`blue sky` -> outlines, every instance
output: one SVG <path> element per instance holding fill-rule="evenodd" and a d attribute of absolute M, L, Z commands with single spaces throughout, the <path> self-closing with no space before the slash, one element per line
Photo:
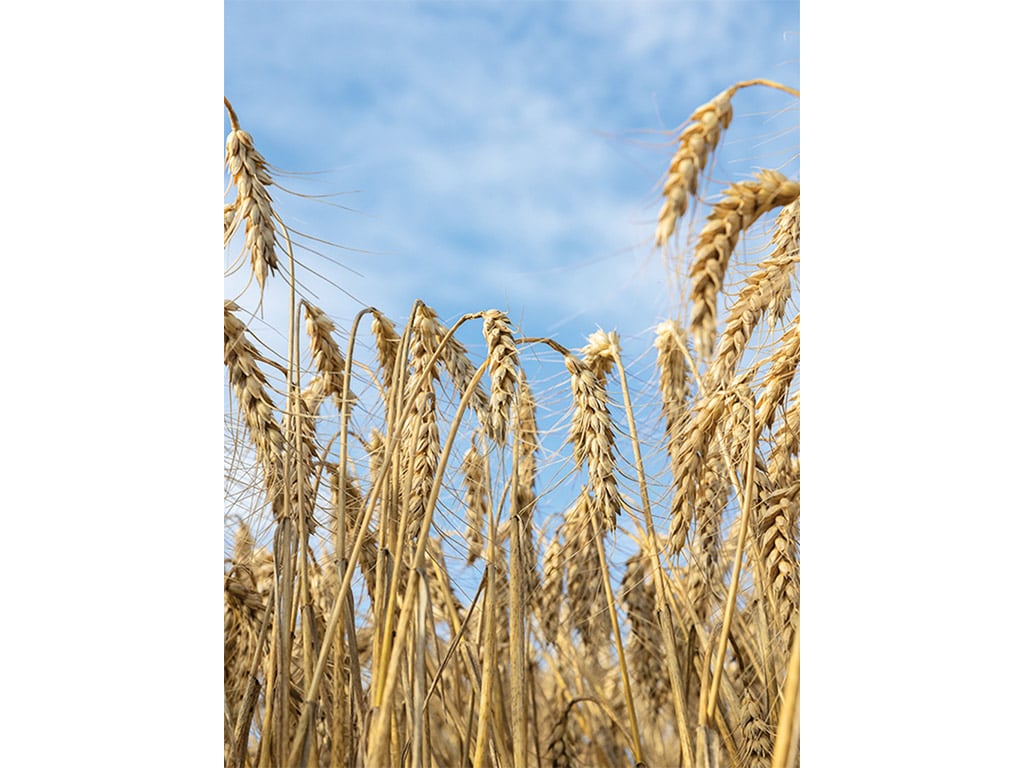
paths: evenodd
<path fill-rule="evenodd" d="M 701 3 L 227 3 L 225 7 L 225 93 L 268 161 L 288 171 L 328 171 L 320 175 L 279 179 L 284 186 L 309 194 L 339 193 L 343 210 L 274 195 L 289 224 L 350 249 L 328 253 L 358 275 L 307 255 L 300 260 L 339 283 L 362 303 L 375 305 L 400 322 L 420 297 L 450 322 L 465 312 L 502 308 L 527 335 L 549 335 L 578 348 L 598 326 L 619 330 L 631 351 L 650 347 L 652 327 L 677 309 L 653 235 L 662 177 L 671 159 L 673 134 L 695 108 L 737 80 L 768 78 L 799 89 L 799 4 L 734 2 Z M 733 123 L 714 169 L 719 182 L 745 179 L 762 164 L 799 179 L 799 117 L 795 98 L 756 87 L 739 93 Z M 310 278 L 322 307 L 345 326 L 359 305 Z"/>

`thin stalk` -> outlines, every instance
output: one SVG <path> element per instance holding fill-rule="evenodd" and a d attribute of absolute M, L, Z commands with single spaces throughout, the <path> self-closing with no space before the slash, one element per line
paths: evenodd
<path fill-rule="evenodd" d="M 265 608 L 256 645 L 256 651 L 253 655 L 248 671 L 247 685 L 239 712 L 240 714 L 233 735 L 234 763 L 236 768 L 243 768 L 247 755 L 248 733 L 258 699 L 259 683 L 256 674 L 262 655 L 263 648 L 266 641 L 272 612 L 273 601 L 268 599 Z"/>
<path fill-rule="evenodd" d="M 619 376 L 624 408 L 627 417 L 636 468 L 646 531 L 646 542 L 651 560 L 658 602 L 657 611 L 659 627 L 665 649 L 677 726 L 680 737 L 684 768 L 693 768 L 693 746 L 690 735 L 690 728 L 687 718 L 682 677 L 679 667 L 675 633 L 671 625 L 671 616 L 666 595 L 667 586 L 657 550 L 656 533 L 652 515 L 640 443 L 625 370 L 618 347 L 612 348 Z"/>
<path fill-rule="evenodd" d="M 473 391 L 479 383 L 487 369 L 488 361 L 485 361 L 477 370 L 467 388 L 452 419 L 451 428 L 439 460 L 437 471 L 425 509 L 415 552 L 413 558 L 413 568 L 418 567 L 422 563 L 428 539 L 428 534 L 440 492 L 445 468 L 448 462 L 461 420 L 467 408 Z M 385 735 L 385 722 L 390 715 L 392 703 L 391 695 L 397 680 L 397 667 L 396 658 L 391 658 L 383 700 L 378 715 L 371 728 L 368 757 L 380 754 Z M 403 643 L 410 619 L 410 609 L 412 594 L 410 589 L 404 599 L 396 635 L 396 642 Z"/>
<path fill-rule="evenodd" d="M 412 720 L 412 768 L 423 768 L 425 755 L 425 704 L 426 670 L 425 666 L 427 605 L 429 598 L 425 572 L 420 567 L 417 571 L 417 598 L 415 606 L 415 637 L 413 645 L 412 674 L 412 702 L 409 713 Z"/>
<path fill-rule="evenodd" d="M 623 685 L 623 693 L 630 722 L 632 746 L 635 762 L 640 763 L 644 762 L 642 746 L 640 740 L 638 723 L 629 678 L 627 665 L 615 603 L 614 594 L 610 582 L 609 569 L 604 549 L 604 540 L 595 515 L 591 515 L 592 528 L 597 539 L 597 544 L 596 548 L 599 556 L 602 580 L 604 587 L 618 658 L 618 665 Z"/>
<path fill-rule="evenodd" d="M 272 616 L 273 624 L 270 639 L 270 646 L 266 660 L 264 703 L 264 715 L 261 725 L 259 751 L 259 768 L 271 768 L 271 746 L 273 742 L 273 725 L 276 714 L 275 700 L 276 678 L 277 665 L 276 661 L 278 634 L 277 626 L 280 621 L 280 614 L 275 609 Z M 277 587 L 275 582 L 272 593 L 267 600 L 276 604 Z"/>
<path fill-rule="evenodd" d="M 754 461 L 756 444 L 756 410 L 752 400 L 750 404 L 751 419 L 744 494 L 742 501 L 742 511 L 729 591 L 725 606 L 723 625 L 714 666 L 714 671 L 707 704 L 709 717 L 713 714 L 716 706 L 730 630 L 734 614 L 747 531 L 751 514 L 753 495 Z"/>
<path fill-rule="evenodd" d="M 387 515 L 387 525 L 382 521 L 380 528 L 382 537 L 379 553 L 376 601 L 378 615 L 384 619 L 374 623 L 377 628 L 375 650 L 372 659 L 372 707 L 379 707 L 386 675 L 379 672 L 386 672 L 390 660 L 395 617 L 394 612 L 404 561 L 402 555 L 409 511 L 408 505 L 402 505 L 397 522 L 392 515 Z M 403 399 L 408 378 L 408 365 L 397 365 L 392 378 L 389 413 L 401 423 L 394 426 L 388 436 L 389 443 L 399 443 L 406 420 L 411 413 L 415 398 L 413 393 Z M 408 499 L 411 493 L 412 473 L 405 474 L 405 488 L 398 488 L 403 479 L 398 451 L 392 457 L 393 499 Z M 414 304 L 404 330 L 396 360 L 407 361 L 416 316 L 423 302 L 418 299 Z M 394 566 L 388 581 L 382 581 L 387 575 L 380 566 L 387 551 L 394 553 Z M 435 354 L 424 369 L 432 370 L 438 358 Z M 384 584 L 387 590 L 383 600 L 380 588 Z"/>
<path fill-rule="evenodd" d="M 347 533 L 348 509 L 348 499 L 346 478 L 348 461 L 348 426 L 351 410 L 351 383 L 355 341 L 360 323 L 365 315 L 376 310 L 372 308 L 365 308 L 356 313 L 350 333 L 344 372 L 339 427 L 338 495 L 333 528 L 334 552 L 339 581 L 342 575 Z M 355 753 L 351 748 L 351 714 L 353 698 L 345 695 L 344 675 L 340 672 L 344 666 L 346 632 L 338 632 L 332 644 L 334 671 L 332 697 L 333 704 L 331 745 L 332 749 L 332 764 L 341 765 L 345 755 Z M 354 620 L 348 603 L 354 601 L 350 588 L 344 592 L 339 591 L 334 600 L 346 602 L 343 619 L 348 625 Z M 349 673 L 350 687 L 358 684 L 358 678 Z M 355 646 L 354 631 L 350 637 L 350 645 Z M 355 660 L 354 647 L 349 656 Z"/>
<path fill-rule="evenodd" d="M 342 612 L 344 601 L 336 601 L 325 626 L 324 639 L 300 718 L 300 725 L 304 728 L 312 715 L 312 709 L 315 703 L 312 699 L 316 696 L 325 671 L 329 655 L 329 647 L 332 643 Z M 352 544 L 352 551 L 357 552 L 365 539 L 376 504 L 385 484 L 385 480 L 391 477 L 389 473 L 381 473 L 375 480 L 365 501 L 365 507 L 360 519 L 358 530 Z M 352 556 L 348 563 L 339 588 L 339 593 L 349 589 L 358 558 Z M 388 440 L 385 446 L 385 454 L 382 460 L 382 467 L 390 462 L 398 444 L 398 440 Z M 301 747 L 301 739 L 298 735 L 292 746 L 292 751 L 297 759 L 298 751 Z M 411 410 L 408 406 L 398 420 L 398 429 Z"/>
<path fill-rule="evenodd" d="M 511 537 L 510 554 L 510 609 L 509 624 L 511 669 L 510 674 L 510 687 L 513 733 L 513 768 L 526 768 L 527 756 L 527 728 L 526 693 L 524 588 L 525 582 L 523 547 L 522 543 L 523 523 L 518 506 L 518 474 L 521 443 L 518 425 L 513 440 L 513 460 L 511 473 L 510 512 Z M 491 539 L 495 537 L 492 528 Z"/>
<path fill-rule="evenodd" d="M 782 707 L 779 718 L 771 768 L 790 768 L 795 764 L 798 751 L 799 725 L 799 706 L 800 646 L 799 623 L 796 625 L 783 694 Z"/>
<path fill-rule="evenodd" d="M 486 590 L 484 603 L 486 610 L 484 617 L 483 667 L 481 685 L 480 711 L 477 726 L 474 756 L 472 762 L 473 766 L 482 766 L 484 762 L 484 752 L 489 742 L 488 729 L 491 712 L 494 671 L 496 660 L 496 611 L 495 602 L 496 594 L 493 559 L 494 555 L 494 528 L 491 527 L 488 560 L 486 567 Z"/>

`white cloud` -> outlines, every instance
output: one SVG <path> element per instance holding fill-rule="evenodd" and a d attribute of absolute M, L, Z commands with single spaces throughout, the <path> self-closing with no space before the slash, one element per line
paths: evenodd
<path fill-rule="evenodd" d="M 563 3 L 528 7 L 433 4 L 365 4 L 239 5 L 227 4 L 226 85 L 244 123 L 270 161 L 297 170 L 338 168 L 324 178 L 289 181 L 307 192 L 359 190 L 341 200 L 359 212 L 343 212 L 275 198 L 313 234 L 371 253 L 341 253 L 334 256 L 365 275 L 360 278 L 314 262 L 363 300 L 403 320 L 415 297 L 435 304 L 446 317 L 491 306 L 511 309 L 536 336 L 555 326 L 572 345 L 600 324 L 628 332 L 652 326 L 672 309 L 659 256 L 651 250 L 659 180 L 672 153 L 671 136 L 640 131 L 678 125 L 698 105 L 732 82 L 749 77 L 775 77 L 783 61 L 798 59 L 797 40 L 782 41 L 782 30 L 796 26 L 796 4 Z M 777 112 L 787 101 L 753 88 L 737 100 L 737 118 L 722 145 L 714 174 L 722 180 L 748 174 L 757 163 L 748 138 L 777 130 L 762 114 Z M 328 309 L 342 315 L 349 304 L 324 289 Z"/>

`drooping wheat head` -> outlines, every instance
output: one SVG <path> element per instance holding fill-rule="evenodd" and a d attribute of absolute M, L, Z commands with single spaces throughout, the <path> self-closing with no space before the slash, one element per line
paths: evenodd
<path fill-rule="evenodd" d="M 283 432 L 274 414 L 274 404 L 267 390 L 269 382 L 257 362 L 267 362 L 248 338 L 245 324 L 235 315 L 241 309 L 232 301 L 226 300 L 224 306 L 225 332 L 225 365 L 241 412 L 256 450 L 257 462 L 262 466 L 267 496 L 276 515 L 283 510 L 282 495 L 284 487 L 283 471 L 281 458 L 284 444 Z"/>
<path fill-rule="evenodd" d="M 668 174 L 662 193 L 665 199 L 659 215 L 655 238 L 656 247 L 663 247 L 675 231 L 677 220 L 685 215 L 691 197 L 696 194 L 698 177 L 704 169 L 710 154 L 716 147 L 723 131 L 729 127 L 733 114 L 731 99 L 738 88 L 733 85 L 696 110 L 689 119 L 689 123 L 678 138 L 678 147 L 670 163 Z"/>
<path fill-rule="evenodd" d="M 690 295 L 691 305 L 690 327 L 698 354 L 706 358 L 711 355 L 717 327 L 717 304 L 730 258 L 735 250 L 742 233 L 747 230 L 766 212 L 776 207 L 788 205 L 799 197 L 799 183 L 787 179 L 778 171 L 762 170 L 754 180 L 730 185 L 721 201 L 714 206 L 698 239 L 690 271 L 691 287 Z"/>
<path fill-rule="evenodd" d="M 732 304 L 708 374 L 709 388 L 725 386 L 736 374 L 738 365 L 757 324 L 767 317 L 773 324 L 782 320 L 792 292 L 792 281 L 799 259 L 799 218 L 800 202 L 798 198 L 780 211 L 772 239 L 775 247 L 769 257 L 758 265 L 757 270 L 748 277 L 742 290 Z"/>

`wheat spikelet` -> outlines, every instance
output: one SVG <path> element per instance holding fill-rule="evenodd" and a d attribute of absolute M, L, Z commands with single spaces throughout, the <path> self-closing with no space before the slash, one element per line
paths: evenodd
<path fill-rule="evenodd" d="M 321 448 L 316 436 L 316 422 L 317 412 L 322 401 L 322 396 L 306 398 L 300 396 L 294 406 L 297 412 L 293 417 L 298 425 L 298 449 L 294 464 L 287 479 L 287 485 L 289 489 L 292 514 L 297 515 L 301 509 L 306 520 L 306 531 L 311 534 L 315 529 L 317 524 L 314 516 L 316 491 L 315 487 L 318 471 L 321 464 Z M 294 450 L 296 446 L 288 443 L 287 450 Z"/>
<path fill-rule="evenodd" d="M 799 478 L 799 393 L 796 392 L 776 434 L 776 443 L 769 457 L 767 473 L 772 490 L 764 500 L 764 510 L 758 521 L 757 538 L 761 556 L 776 608 L 780 648 L 785 652 L 790 647 L 799 609 L 799 560 L 797 554 L 800 485 Z"/>
<path fill-rule="evenodd" d="M 773 486 L 778 487 L 786 486 L 794 482 L 799 482 L 800 413 L 800 393 L 798 389 L 791 397 L 789 406 L 783 416 L 783 420 L 775 436 L 775 443 L 769 456 L 768 473 Z"/>
<path fill-rule="evenodd" d="M 686 355 L 683 348 L 684 330 L 677 320 L 663 322 L 657 326 L 654 345 L 657 351 L 656 365 L 659 371 L 659 389 L 661 396 L 661 411 L 665 422 L 666 446 L 672 478 L 673 500 L 671 508 L 671 548 L 677 553 L 682 547 L 692 521 L 691 511 L 685 503 L 685 489 L 689 479 L 686 473 L 691 466 L 684 464 L 684 426 L 688 417 L 687 403 L 689 395 Z"/>
<path fill-rule="evenodd" d="M 406 501 L 410 510 L 409 522 L 411 535 L 415 535 L 426 508 L 426 504 L 437 469 L 440 452 L 440 442 L 437 423 L 436 397 L 432 389 L 419 390 L 415 397 L 413 411 L 408 421 L 403 443 L 407 450 L 406 459 L 406 471 L 411 474 L 410 494 Z"/>
<path fill-rule="evenodd" d="M 391 386 L 393 373 L 396 367 L 401 340 L 390 320 L 380 312 L 374 311 L 371 329 L 375 339 L 381 381 L 385 389 Z"/>
<path fill-rule="evenodd" d="M 493 565 L 495 593 L 494 591 L 495 602 L 492 610 L 495 610 L 498 618 L 495 629 L 497 647 L 501 658 L 509 659 L 510 629 L 509 624 L 510 584 L 508 560 L 502 551 Z"/>
<path fill-rule="evenodd" d="M 485 517 L 490 506 L 489 489 L 486 482 L 485 465 L 486 457 L 478 450 L 475 436 L 463 459 L 462 472 L 464 480 L 467 521 L 465 537 L 467 549 L 467 564 L 471 564 L 483 555 L 483 530 Z"/>
<path fill-rule="evenodd" d="M 564 585 L 564 564 L 561 543 L 556 535 L 546 548 L 542 568 L 542 581 L 536 611 L 539 617 L 543 634 L 550 644 L 556 644 L 558 639 L 558 631 L 561 619 L 561 610 Z"/>
<path fill-rule="evenodd" d="M 698 353 L 706 357 L 711 355 L 717 323 L 717 297 L 722 288 L 728 262 L 738 243 L 740 235 L 751 226 L 761 215 L 775 207 L 787 205 L 799 197 L 799 182 L 789 181 L 778 171 L 762 170 L 755 181 L 748 181 L 730 185 L 723 200 L 715 205 L 698 239 L 690 272 L 692 304 L 690 326 Z"/>
<path fill-rule="evenodd" d="M 509 321 L 506 315 L 496 310 L 488 310 L 484 315 L 483 334 L 487 342 L 491 376 L 490 413 L 489 425 L 492 438 L 500 445 L 504 445 L 510 410 L 514 395 L 518 357 Z"/>
<path fill-rule="evenodd" d="M 335 325 L 322 310 L 307 301 L 303 301 L 306 317 L 306 327 L 314 366 L 318 372 L 316 391 L 332 397 L 335 407 L 341 409 L 344 392 L 344 382 L 345 361 L 340 349 L 333 336 L 336 329 Z"/>
<path fill-rule="evenodd" d="M 232 234 L 236 229 L 236 217 L 239 205 L 238 198 L 228 204 L 224 205 L 224 224 L 225 246 L 226 246 Z"/>
<path fill-rule="evenodd" d="M 375 583 L 378 544 L 376 532 L 371 526 L 366 533 L 356 556 L 365 582 L 371 585 Z M 363 496 L 347 473 L 344 480 L 345 502 L 345 519 L 343 523 L 346 530 L 355 530 L 359 522 L 359 517 L 364 501 Z M 341 479 L 337 464 L 333 462 L 325 462 L 329 479 L 330 497 L 330 507 L 332 511 L 340 508 Z M 344 558 L 351 557 L 352 552 L 344 552 Z M 371 462 L 375 455 L 371 452 Z"/>
<path fill-rule="evenodd" d="M 247 694 L 254 693 L 250 670 L 265 652 L 259 645 L 259 634 L 272 584 L 273 566 L 268 552 L 264 549 L 256 550 L 249 526 L 243 521 L 239 521 L 236 530 L 230 570 L 225 574 L 224 633 L 225 757 L 238 751 L 244 754 L 246 740 L 243 720 L 250 718 L 256 705 L 255 700 L 247 699 Z M 236 732 L 243 739 L 240 744 L 235 742 Z"/>
<path fill-rule="evenodd" d="M 527 595 L 534 595 L 540 589 L 540 579 L 537 572 L 537 555 L 533 521 L 536 502 L 537 463 L 536 454 L 539 449 L 539 441 L 536 419 L 536 403 L 531 389 L 527 383 L 525 373 L 519 368 L 517 384 L 519 395 L 516 401 L 516 449 L 518 453 L 516 488 L 516 506 L 520 517 L 523 522 L 522 533 L 523 557 L 526 569 L 525 591 Z"/>
<path fill-rule="evenodd" d="M 716 391 L 696 403 L 682 427 L 682 434 L 677 455 L 671 456 L 675 490 L 672 503 L 672 522 L 669 535 L 670 550 L 674 553 L 681 551 L 685 544 L 688 531 L 694 519 L 698 499 L 699 481 L 708 458 L 718 424 L 727 412 L 731 395 L 727 392 Z"/>
<path fill-rule="evenodd" d="M 588 337 L 588 343 L 581 350 L 583 364 L 594 372 L 595 376 L 602 387 L 605 386 L 607 375 L 613 370 L 615 363 L 615 356 L 620 348 L 618 333 L 614 332 L 609 333 L 599 329 Z"/>
<path fill-rule="evenodd" d="M 563 539 L 562 559 L 566 567 L 566 603 L 569 608 L 569 625 L 579 631 L 581 639 L 588 648 L 596 648 L 605 642 L 611 630 L 610 618 L 605 608 L 600 557 L 596 547 L 600 545 L 594 534 L 591 521 L 595 501 L 583 487 L 574 505 L 566 515 L 560 531 Z"/>
<path fill-rule="evenodd" d="M 237 229 L 239 218 L 245 223 L 245 250 L 249 253 L 253 272 L 262 293 L 268 273 L 274 273 L 278 267 L 275 245 L 274 214 L 269 193 L 267 189 L 273 182 L 267 170 L 268 165 L 263 157 L 254 147 L 252 137 L 245 131 L 239 128 L 237 118 L 230 104 L 225 100 L 232 126 L 226 141 L 226 164 L 237 192 L 237 196 L 230 214 L 225 209 L 225 246 Z"/>
<path fill-rule="evenodd" d="M 574 403 L 574 409 L 569 430 L 569 439 L 572 443 L 577 467 L 581 467 L 585 460 L 588 467 L 589 487 L 593 494 L 593 502 L 587 506 L 598 516 L 598 527 L 602 532 L 615 530 L 617 517 L 622 507 L 615 476 L 614 438 L 606 391 L 593 371 L 573 355 L 565 355 L 565 364 L 570 374 Z"/>
<path fill-rule="evenodd" d="M 516 418 L 517 435 L 519 442 L 519 453 L 517 487 L 517 506 L 526 521 L 531 521 L 536 500 L 537 462 L 536 454 L 539 449 L 539 442 L 536 419 L 536 403 L 533 393 L 526 380 L 525 374 L 520 368 L 518 376 L 519 397 L 517 401 Z"/>
<path fill-rule="evenodd" d="M 731 308 L 708 375 L 711 387 L 724 386 L 736 374 L 736 368 L 756 325 L 766 316 L 774 323 L 781 319 L 791 293 L 791 281 L 799 261 L 799 215 L 800 205 L 799 198 L 780 210 L 773 236 L 775 246 L 769 258 L 759 264 L 757 270 L 747 278 L 745 285 Z"/>
<path fill-rule="evenodd" d="M 230 623 L 235 634 L 229 639 L 238 645 L 228 653 L 229 633 L 226 629 L 225 660 L 243 660 L 247 663 L 255 649 L 256 630 L 265 607 L 265 597 L 260 593 L 253 549 L 253 540 L 247 525 L 242 521 L 236 530 L 234 551 L 231 562 L 232 566 L 225 578 L 225 620 L 226 626 Z"/>
<path fill-rule="evenodd" d="M 649 579 L 650 557 L 639 552 L 628 558 L 621 584 L 620 600 L 625 608 L 631 631 L 627 649 L 630 671 L 647 697 L 652 713 L 656 715 L 661 706 L 667 701 L 668 683 L 663 667 L 663 647 L 655 613 L 656 598 L 654 585 Z"/>
<path fill-rule="evenodd" d="M 780 271 L 788 277 L 792 274 L 789 268 L 795 269 L 795 263 L 799 262 L 800 244 L 800 201 L 799 196 L 795 201 L 783 207 L 778 216 L 772 238 L 774 249 L 769 261 L 774 263 Z M 773 324 L 783 320 L 786 305 L 791 297 L 791 284 L 788 280 L 771 294 L 771 299 L 768 304 L 767 312 Z"/>
<path fill-rule="evenodd" d="M 410 348 L 412 375 L 407 389 L 413 402 L 411 414 L 405 423 L 401 446 L 403 453 L 403 475 L 410 475 L 409 497 L 404 500 L 410 511 L 409 523 L 412 536 L 418 531 L 418 524 L 422 518 L 438 463 L 440 452 L 440 442 L 437 424 L 436 396 L 433 387 L 438 377 L 437 364 L 429 364 L 442 336 L 436 313 L 430 308 L 420 304 L 414 316 L 412 342 Z"/>
<path fill-rule="evenodd" d="M 686 414 L 686 406 L 689 394 L 686 357 L 682 346 L 685 333 L 681 324 L 675 320 L 667 320 L 657 325 L 654 345 L 657 351 L 656 365 L 659 371 L 659 389 L 662 401 L 661 409 L 666 425 L 670 448 L 678 437 L 679 430 Z"/>
<path fill-rule="evenodd" d="M 578 701 L 574 699 L 568 703 L 555 723 L 548 741 L 548 745 L 545 754 L 551 758 L 550 768 L 574 768 L 577 764 L 577 749 L 571 733 L 570 722 L 570 717 L 573 705 Z"/>
<path fill-rule="evenodd" d="M 662 193 L 665 199 L 658 218 L 655 240 L 657 247 L 665 245 L 674 232 L 677 220 L 685 214 L 691 196 L 696 194 L 698 175 L 704 169 L 710 153 L 715 149 L 723 131 L 729 126 L 733 115 L 731 100 L 738 87 L 732 86 L 693 112 L 689 120 L 689 124 L 678 137 L 678 147 L 670 163 L 668 175 Z"/>
<path fill-rule="evenodd" d="M 265 484 L 276 514 L 280 511 L 280 495 L 283 489 L 281 454 L 284 442 L 282 430 L 273 414 L 274 408 L 273 403 L 267 391 L 267 379 L 256 363 L 264 359 L 248 339 L 245 324 L 234 315 L 240 308 L 232 301 L 225 301 L 224 309 L 225 325 L 225 362 L 231 383 L 257 453 L 257 459 L 263 468 Z"/>
<path fill-rule="evenodd" d="M 448 338 L 441 350 L 441 361 L 459 396 L 465 395 L 469 390 L 477 368 L 470 360 L 465 346 L 452 336 Z M 479 383 L 474 386 L 470 395 L 469 405 L 475 413 L 480 424 L 487 425 L 489 420 L 488 397 Z M 435 320 L 439 338 L 444 338 L 448 332 L 447 328 Z"/>
<path fill-rule="evenodd" d="M 720 598 L 721 570 L 721 530 L 722 512 L 727 500 L 728 487 L 722 479 L 724 472 L 721 466 L 722 460 L 720 452 L 716 450 L 708 454 L 699 485 L 699 495 L 694 506 L 694 531 L 690 546 L 686 575 L 686 586 L 688 599 L 700 621 L 705 621 Z"/>
<path fill-rule="evenodd" d="M 799 561 L 796 554 L 798 503 L 799 488 L 791 486 L 772 493 L 764 500 L 765 510 L 758 521 L 756 534 L 759 550 L 769 587 L 777 609 L 777 630 L 781 648 L 787 650 L 799 607 Z"/>
<path fill-rule="evenodd" d="M 437 361 L 431 366 L 430 362 L 445 331 L 438 319 L 438 314 L 431 308 L 421 303 L 416 308 L 412 322 L 412 340 L 410 346 L 410 352 L 413 380 L 410 384 L 410 390 L 415 391 L 426 383 L 430 383 L 438 378 Z"/>
<path fill-rule="evenodd" d="M 774 729 L 770 726 L 771 716 L 763 692 L 763 687 L 758 684 L 752 665 L 745 665 L 740 669 L 738 681 L 740 734 L 739 752 L 744 766 L 751 768 L 771 768 Z"/>
<path fill-rule="evenodd" d="M 770 367 L 766 376 L 764 390 L 758 401 L 757 412 L 757 420 L 759 432 L 771 428 L 778 408 L 784 403 L 791 383 L 796 374 L 800 356 L 799 314 L 797 315 L 791 326 L 782 337 L 778 348 L 769 359 Z"/>

